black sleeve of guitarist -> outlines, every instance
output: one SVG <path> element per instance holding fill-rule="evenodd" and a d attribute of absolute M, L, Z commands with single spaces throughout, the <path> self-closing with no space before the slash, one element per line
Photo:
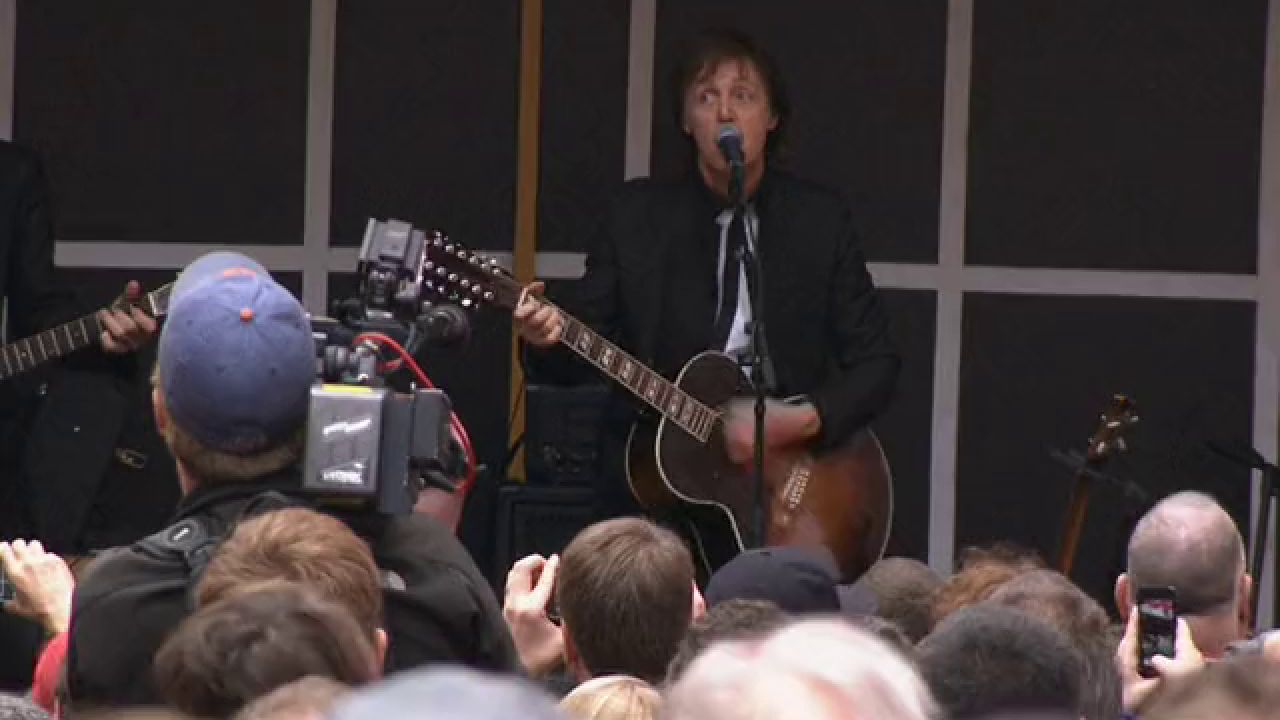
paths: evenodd
<path fill-rule="evenodd" d="M 836 444 L 870 422 L 885 410 L 894 392 L 901 362 L 891 340 L 890 325 L 882 300 L 871 279 L 849 209 L 841 202 L 840 225 L 828 294 L 828 341 L 830 370 L 816 387 L 806 393 L 813 402 L 822 420 L 819 444 L 825 446 Z M 780 332 L 775 324 L 768 328 L 774 348 L 778 346 Z"/>
<path fill-rule="evenodd" d="M 13 339 L 25 337 L 77 316 L 79 308 L 73 295 L 59 288 L 55 277 L 54 254 L 54 236 L 45 177 L 39 158 L 33 152 L 8 143 L 0 143 L 0 296 L 7 296 L 9 303 L 9 337 Z"/>

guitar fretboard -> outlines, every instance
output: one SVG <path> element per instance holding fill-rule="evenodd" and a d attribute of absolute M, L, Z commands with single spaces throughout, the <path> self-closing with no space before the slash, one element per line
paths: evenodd
<path fill-rule="evenodd" d="M 45 362 L 65 356 L 73 352 L 96 344 L 103 331 L 98 315 L 94 313 L 0 347 L 0 381 L 33 368 Z M 125 309 L 132 304 L 153 318 L 157 318 L 166 313 L 172 284 L 167 284 L 147 294 L 135 302 L 118 301 L 112 304 L 112 309 Z"/>
<path fill-rule="evenodd" d="M 0 346 L 0 380 L 31 369 L 40 364 L 95 344 L 103 331 L 97 315 L 89 315 L 4 346 Z"/>
<path fill-rule="evenodd" d="M 579 355 L 620 383 L 671 421 L 702 442 L 707 442 L 719 418 L 719 414 L 659 375 L 575 318 L 561 311 L 564 327 L 561 341 Z"/>

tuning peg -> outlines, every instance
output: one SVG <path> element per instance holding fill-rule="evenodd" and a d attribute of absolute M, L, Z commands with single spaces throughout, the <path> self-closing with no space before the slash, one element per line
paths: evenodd
<path fill-rule="evenodd" d="M 450 273 L 448 276 L 448 281 L 451 283 L 456 283 L 458 280 L 458 275 L 455 273 Z"/>
<path fill-rule="evenodd" d="M 444 244 L 444 240 L 442 236 L 438 233 L 433 236 L 432 245 L 436 247 L 440 247 Z"/>
<path fill-rule="evenodd" d="M 454 252 L 455 246 L 451 243 L 444 245 L 444 251 L 451 254 Z"/>
<path fill-rule="evenodd" d="M 486 301 L 491 302 L 494 300 L 495 296 L 493 292 L 485 292 L 483 295 L 483 299 Z"/>
<path fill-rule="evenodd" d="M 463 298 L 460 303 L 463 308 L 470 309 L 474 305 L 473 301 L 469 298 Z"/>
<path fill-rule="evenodd" d="M 482 287 L 478 284 L 474 286 L 473 285 L 472 290 L 473 294 L 479 296 L 482 294 Z"/>
<path fill-rule="evenodd" d="M 458 258 L 465 262 L 468 253 L 464 250 L 460 249 L 456 253 Z"/>
<path fill-rule="evenodd" d="M 471 285 L 471 281 L 465 278 L 461 280 L 460 285 L 464 290 L 468 289 Z"/>
<path fill-rule="evenodd" d="M 448 272 L 445 267 L 437 267 L 436 272 L 437 276 L 443 278 L 447 276 Z"/>
<path fill-rule="evenodd" d="M 427 261 L 424 265 L 424 270 L 429 272 L 433 270 L 436 264 L 432 261 Z"/>

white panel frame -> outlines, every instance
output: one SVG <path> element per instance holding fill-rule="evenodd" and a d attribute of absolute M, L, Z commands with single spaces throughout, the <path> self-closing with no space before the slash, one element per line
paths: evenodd
<path fill-rule="evenodd" d="M 1244 275 L 966 266 L 964 262 L 969 118 L 974 0 L 948 0 L 939 215 L 939 260 L 937 264 L 871 263 L 870 270 L 880 287 L 937 292 L 937 312 L 930 467 L 929 562 L 938 571 L 950 571 L 955 550 L 955 482 L 964 294 L 970 292 L 1074 296 L 1148 297 L 1236 301 L 1256 303 L 1256 351 L 1253 412 L 1254 444 L 1267 458 L 1275 459 L 1280 448 L 1280 0 L 1271 0 L 1268 14 L 1258 226 L 1259 248 L 1257 273 Z M 303 301 L 312 312 L 326 308 L 328 273 L 353 271 L 356 263 L 356 248 L 329 248 L 329 218 L 331 206 L 335 42 L 338 0 L 312 0 L 308 76 L 306 167 L 303 235 L 298 245 L 274 246 L 156 244 L 105 241 L 57 243 L 57 263 L 67 267 L 177 268 L 212 249 L 235 248 L 254 256 L 271 270 L 303 273 Z M 624 178 L 648 175 L 651 158 L 654 56 L 658 0 L 631 0 L 624 163 Z M 13 123 L 17 0 L 0 0 L 0 137 L 11 138 Z M 581 275 L 584 256 L 575 253 L 538 253 L 536 274 L 545 278 L 569 278 Z M 1265 576 L 1259 580 L 1261 614 L 1273 617 L 1275 553 L 1270 552 Z M 1256 528 L 1259 484 L 1255 478 L 1253 524 Z M 509 267 L 510 253 L 494 253 Z"/>

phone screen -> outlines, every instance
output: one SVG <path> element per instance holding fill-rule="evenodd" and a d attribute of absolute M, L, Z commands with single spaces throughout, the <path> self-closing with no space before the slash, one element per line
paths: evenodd
<path fill-rule="evenodd" d="M 1138 590 L 1137 609 L 1139 616 L 1140 652 L 1139 663 L 1139 672 L 1145 677 L 1153 677 L 1157 674 L 1151 663 L 1151 658 L 1156 655 L 1162 655 L 1173 659 L 1176 652 L 1176 626 L 1177 618 L 1175 590 L 1171 587 L 1143 587 Z"/>

